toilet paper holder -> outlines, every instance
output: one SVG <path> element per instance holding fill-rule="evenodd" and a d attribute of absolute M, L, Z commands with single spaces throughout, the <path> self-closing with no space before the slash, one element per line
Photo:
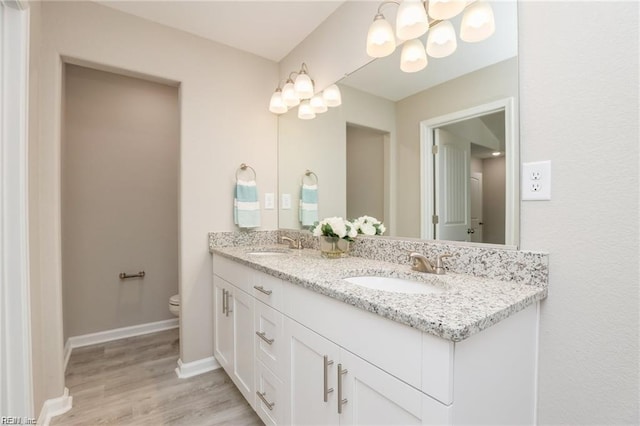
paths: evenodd
<path fill-rule="evenodd" d="M 133 274 L 129 275 L 123 272 L 122 271 L 119 275 L 119 278 L 122 280 L 132 278 L 144 278 L 145 276 L 145 271 L 141 271 L 136 274 Z"/>

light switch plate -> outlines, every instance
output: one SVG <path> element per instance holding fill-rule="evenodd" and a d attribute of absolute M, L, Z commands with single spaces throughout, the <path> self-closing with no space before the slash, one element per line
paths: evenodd
<path fill-rule="evenodd" d="M 522 163 L 521 192 L 521 197 L 523 201 L 534 200 L 540 201 L 543 200 L 551 200 L 551 161 L 542 161 L 538 162 Z"/>
<path fill-rule="evenodd" d="M 282 196 L 281 201 L 282 199 L 282 209 L 291 209 L 291 194 L 289 194 L 283 193 Z"/>
<path fill-rule="evenodd" d="M 275 207 L 275 194 L 273 193 L 265 193 L 264 197 L 264 203 L 265 209 L 274 209 Z"/>

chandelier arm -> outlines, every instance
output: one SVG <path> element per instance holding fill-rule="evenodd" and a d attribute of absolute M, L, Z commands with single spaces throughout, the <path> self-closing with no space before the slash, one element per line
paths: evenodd
<path fill-rule="evenodd" d="M 400 5 L 400 1 L 392 0 L 385 0 L 379 5 L 377 10 L 377 14 L 380 15 L 382 14 L 381 11 L 383 7 L 389 4 L 394 4 L 398 6 Z"/>

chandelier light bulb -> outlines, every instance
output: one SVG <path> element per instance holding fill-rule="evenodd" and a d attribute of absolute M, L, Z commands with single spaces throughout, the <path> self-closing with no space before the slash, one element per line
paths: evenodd
<path fill-rule="evenodd" d="M 282 89 L 278 88 L 273 94 L 271 98 L 269 108 L 270 112 L 275 114 L 279 114 L 286 113 L 288 109 L 283 100 L 282 95 Z"/>
<path fill-rule="evenodd" d="M 478 42 L 484 40 L 492 35 L 495 31 L 495 24 L 493 12 L 489 3 L 485 1 L 476 1 L 466 9 L 462 19 L 460 31 L 460 37 L 463 41 L 470 42 Z"/>
<path fill-rule="evenodd" d="M 413 39 L 405 42 L 401 54 L 401 62 L 400 66 L 401 70 L 408 73 L 420 71 L 427 66 L 427 57 L 425 48 L 420 39 Z"/>
<path fill-rule="evenodd" d="M 307 120 L 308 119 L 312 119 L 316 117 L 316 115 L 311 106 L 309 100 L 303 100 L 300 104 L 298 108 L 298 118 Z"/>
<path fill-rule="evenodd" d="M 377 14 L 374 19 L 368 30 L 366 52 L 371 57 L 378 58 L 390 55 L 395 49 L 395 37 L 390 23 L 385 19 L 383 15 Z"/>
<path fill-rule="evenodd" d="M 299 99 L 308 99 L 312 97 L 314 93 L 313 83 L 311 79 L 307 73 L 302 70 L 295 79 L 294 88 L 297 94 Z"/>
<path fill-rule="evenodd" d="M 457 46 L 456 34 L 453 26 L 450 21 L 442 21 L 431 29 L 427 41 L 426 51 L 429 56 L 436 58 L 442 58 L 451 55 L 456 50 Z"/>
<path fill-rule="evenodd" d="M 323 96 L 321 94 L 317 94 L 312 97 L 309 101 L 312 109 L 315 113 L 322 113 L 327 112 L 328 108 Z"/>
<path fill-rule="evenodd" d="M 337 85 L 333 84 L 326 88 L 323 92 L 323 97 L 328 107 L 336 107 L 342 104 L 341 97 L 341 93 Z"/>
<path fill-rule="evenodd" d="M 417 38 L 425 34 L 429 28 L 428 17 L 423 2 L 420 0 L 403 0 L 399 6 L 396 18 L 396 34 L 399 39 L 406 40 Z"/>
<path fill-rule="evenodd" d="M 287 82 L 282 89 L 282 95 L 283 101 L 286 106 L 291 107 L 297 106 L 300 102 L 300 99 L 295 89 L 294 84 L 291 80 L 287 80 Z"/>
<path fill-rule="evenodd" d="M 428 3 L 428 14 L 432 19 L 437 20 L 446 20 L 450 19 L 454 17 L 464 10 L 464 9 L 468 1 L 456 0 L 430 0 Z"/>

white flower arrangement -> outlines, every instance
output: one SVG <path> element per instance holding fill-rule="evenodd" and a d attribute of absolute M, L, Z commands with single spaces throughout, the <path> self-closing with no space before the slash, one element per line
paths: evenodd
<path fill-rule="evenodd" d="M 382 222 L 375 218 L 370 216 L 365 215 L 358 218 L 353 221 L 353 224 L 357 230 L 358 234 L 371 235 L 382 235 L 386 230 L 386 228 Z"/>
<path fill-rule="evenodd" d="M 358 230 L 354 224 L 340 217 L 329 217 L 331 218 L 326 218 L 321 221 L 316 223 L 312 230 L 313 236 L 326 236 L 337 237 L 351 242 L 358 234 Z"/>

